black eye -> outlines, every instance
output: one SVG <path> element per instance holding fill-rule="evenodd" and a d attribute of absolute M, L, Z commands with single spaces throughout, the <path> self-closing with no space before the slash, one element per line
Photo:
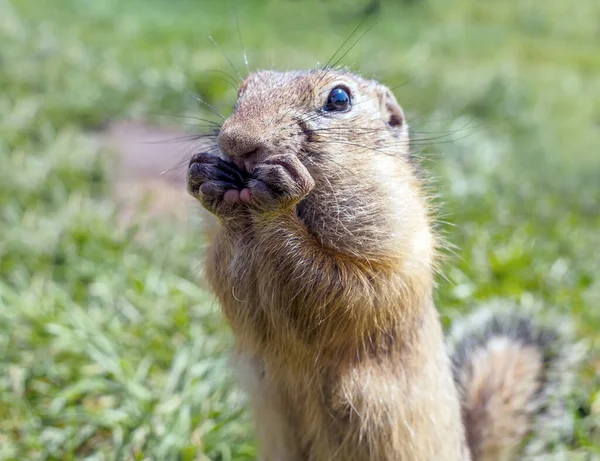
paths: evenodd
<path fill-rule="evenodd" d="M 341 87 L 336 87 L 330 92 L 328 96 L 327 101 L 324 107 L 324 111 L 343 111 L 348 110 L 351 104 L 350 96 L 348 91 Z"/>

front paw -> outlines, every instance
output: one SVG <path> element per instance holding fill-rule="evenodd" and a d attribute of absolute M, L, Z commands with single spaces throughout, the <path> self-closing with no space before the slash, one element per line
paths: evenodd
<path fill-rule="evenodd" d="M 260 211 L 271 211 L 287 209 L 293 207 L 311 192 L 314 186 L 314 180 L 306 168 L 294 154 L 283 154 L 270 157 L 254 167 L 251 179 L 247 181 L 246 186 L 249 191 L 249 204 Z M 246 189 L 242 193 L 242 199 L 246 202 Z"/>
<path fill-rule="evenodd" d="M 187 188 L 189 193 L 199 201 L 208 210 L 217 215 L 224 216 L 232 213 L 240 202 L 239 197 L 247 178 L 235 165 L 215 155 L 204 152 L 199 152 L 192 157 L 189 164 L 187 174 Z"/>

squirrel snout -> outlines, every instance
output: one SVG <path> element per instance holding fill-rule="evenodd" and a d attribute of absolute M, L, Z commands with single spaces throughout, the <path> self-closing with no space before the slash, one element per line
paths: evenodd
<path fill-rule="evenodd" d="M 217 140 L 218 145 L 222 152 L 231 158 L 244 157 L 265 148 L 265 143 L 261 138 L 261 129 L 257 127 L 252 122 L 232 123 L 229 119 L 224 123 L 219 133 Z"/>
<path fill-rule="evenodd" d="M 259 128 L 248 122 L 231 124 L 228 119 L 223 125 L 217 139 L 217 143 L 222 153 L 225 155 L 240 168 L 245 170 L 251 173 L 258 159 L 266 150 L 266 144 L 261 137 Z"/>

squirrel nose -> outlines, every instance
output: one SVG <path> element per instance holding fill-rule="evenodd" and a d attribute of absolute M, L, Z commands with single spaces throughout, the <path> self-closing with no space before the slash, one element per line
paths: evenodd
<path fill-rule="evenodd" d="M 253 127 L 253 124 L 246 122 L 242 124 L 238 122 L 234 123 L 230 122 L 231 118 L 224 123 L 220 131 L 217 139 L 217 143 L 222 152 L 233 160 L 243 160 L 250 157 L 254 157 L 266 146 L 260 137 L 260 131 L 257 127 Z"/>

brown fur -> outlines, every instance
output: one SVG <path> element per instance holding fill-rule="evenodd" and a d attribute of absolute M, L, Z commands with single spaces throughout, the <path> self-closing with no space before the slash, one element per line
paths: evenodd
<path fill-rule="evenodd" d="M 408 154 L 408 130 L 401 110 L 391 92 L 381 84 L 345 72 L 319 70 L 295 73 L 260 72 L 250 75 L 241 86 L 236 109 L 220 130 L 217 154 L 246 172 L 245 186 L 252 192 L 252 203 L 226 203 L 222 196 L 228 187 L 216 182 L 215 158 L 204 152 L 191 159 L 188 188 L 219 220 L 221 226 L 212 240 L 207 257 L 206 274 L 235 335 L 240 369 L 253 403 L 262 461 L 301 461 L 427 460 L 464 461 L 470 459 L 456 390 L 438 316 L 432 298 L 436 245 L 426 196 Z M 321 113 L 329 91 L 340 84 L 349 89 L 353 99 L 349 112 Z M 513 355 L 507 359 L 516 379 L 536 380 L 535 373 L 520 369 L 523 358 Z M 468 395 L 470 404 L 477 408 L 487 387 L 485 370 L 476 378 L 483 383 Z M 492 422 L 484 436 L 474 435 L 485 442 L 496 428 Z M 497 459 L 478 456 L 488 448 L 478 448 L 476 459 Z M 503 384 L 492 382 L 492 388 L 501 388 Z"/>
<path fill-rule="evenodd" d="M 464 399 L 465 417 L 465 426 L 470 429 L 467 434 L 473 457 L 478 460 L 511 461 L 516 446 L 522 441 L 530 425 L 531 414 L 527 410 L 533 396 L 531 390 L 538 388 L 543 358 L 535 347 L 516 344 L 507 338 L 495 338 L 471 358 L 472 374 L 465 373 L 460 379 L 469 385 Z"/>

